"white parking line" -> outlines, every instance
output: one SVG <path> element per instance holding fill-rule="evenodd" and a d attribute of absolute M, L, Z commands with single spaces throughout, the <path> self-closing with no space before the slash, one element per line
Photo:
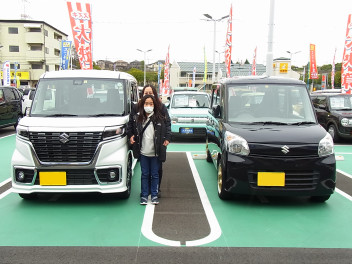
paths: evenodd
<path fill-rule="evenodd" d="M 337 188 L 335 188 L 335 191 L 349 200 L 352 201 L 352 197 L 346 193 L 341 190 Z"/>
<path fill-rule="evenodd" d="M 1 194 L 0 195 L 0 200 L 9 194 L 12 193 L 12 188 L 9 189 L 3 193 Z"/>
<path fill-rule="evenodd" d="M 0 138 L 1 139 L 12 136 L 16 135 L 14 134 L 10 134 L 12 135 L 9 135 L 1 137 Z"/>
<path fill-rule="evenodd" d="M 341 170 L 337 169 L 335 170 L 341 174 L 343 174 L 343 175 L 352 179 L 352 175 L 349 174 Z"/>
<path fill-rule="evenodd" d="M 190 152 L 186 152 L 187 156 L 190 166 L 197 188 L 210 228 L 210 232 L 208 236 L 197 240 L 190 241 L 186 241 L 185 246 L 197 246 L 206 244 L 212 242 L 220 237 L 222 232 L 219 224 L 210 203 L 201 180 Z M 178 247 L 182 245 L 180 241 L 169 240 L 158 236 L 153 232 L 152 227 L 155 206 L 148 202 L 145 212 L 142 226 L 141 230 L 143 235 L 148 239 L 157 243 L 169 246 L 173 246 Z"/>
<path fill-rule="evenodd" d="M 0 187 L 1 187 L 11 181 L 11 178 L 9 178 L 0 183 Z"/>

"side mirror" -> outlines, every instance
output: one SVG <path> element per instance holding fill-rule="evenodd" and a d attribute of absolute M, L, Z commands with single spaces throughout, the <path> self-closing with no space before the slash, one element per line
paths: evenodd
<path fill-rule="evenodd" d="M 221 112 L 220 105 L 216 105 L 212 107 L 212 115 L 216 118 L 220 117 Z"/>
<path fill-rule="evenodd" d="M 319 104 L 318 107 L 320 109 L 326 110 L 326 106 L 321 104 Z"/>
<path fill-rule="evenodd" d="M 170 105 L 170 104 L 169 100 L 168 102 L 164 102 L 166 103 L 164 104 L 167 109 L 169 109 Z"/>

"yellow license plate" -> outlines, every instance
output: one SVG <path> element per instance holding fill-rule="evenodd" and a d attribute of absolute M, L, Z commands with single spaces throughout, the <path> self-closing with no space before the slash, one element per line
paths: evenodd
<path fill-rule="evenodd" d="M 285 173 L 283 172 L 258 172 L 258 183 L 257 181 L 258 186 L 285 186 Z"/>
<path fill-rule="evenodd" d="M 39 172 L 39 175 L 40 185 L 53 186 L 62 185 L 66 185 L 66 172 L 62 171 L 56 171 L 54 172 Z"/>

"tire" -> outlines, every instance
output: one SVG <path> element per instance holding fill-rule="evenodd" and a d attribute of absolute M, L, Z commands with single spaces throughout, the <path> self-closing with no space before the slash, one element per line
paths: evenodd
<path fill-rule="evenodd" d="M 339 136 L 336 128 L 335 125 L 331 124 L 331 126 L 330 124 L 327 131 L 332 137 L 334 142 L 338 142 L 339 140 Z"/>
<path fill-rule="evenodd" d="M 208 147 L 206 147 L 206 161 L 208 162 L 212 162 L 212 158 L 210 153 Z"/>
<path fill-rule="evenodd" d="M 225 190 L 223 182 L 224 183 L 226 179 L 226 173 L 223 168 L 222 161 L 220 161 L 218 167 L 217 180 L 218 190 L 218 194 L 219 198 L 223 200 L 227 200 L 230 199 L 230 193 Z"/>
<path fill-rule="evenodd" d="M 127 189 L 126 191 L 119 194 L 118 197 L 122 199 L 128 199 L 130 197 L 131 191 L 132 173 L 132 158 L 130 155 L 128 158 L 127 167 L 126 184 Z"/>
<path fill-rule="evenodd" d="M 25 194 L 23 193 L 19 193 L 19 195 L 22 199 L 27 200 L 34 200 L 38 198 L 36 197 L 38 197 L 36 193 Z"/>
<path fill-rule="evenodd" d="M 312 202 L 322 203 L 326 201 L 330 198 L 330 195 L 326 195 L 322 196 L 313 196 L 310 198 Z"/>

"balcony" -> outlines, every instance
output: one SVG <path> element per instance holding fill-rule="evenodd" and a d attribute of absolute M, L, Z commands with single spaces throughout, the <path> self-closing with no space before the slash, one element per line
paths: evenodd
<path fill-rule="evenodd" d="M 44 34 L 41 32 L 27 32 L 26 31 L 25 36 L 26 43 L 33 44 L 44 44 Z"/>
<path fill-rule="evenodd" d="M 26 60 L 30 62 L 40 62 L 44 61 L 44 52 L 42 51 L 27 51 L 26 54 Z"/>

